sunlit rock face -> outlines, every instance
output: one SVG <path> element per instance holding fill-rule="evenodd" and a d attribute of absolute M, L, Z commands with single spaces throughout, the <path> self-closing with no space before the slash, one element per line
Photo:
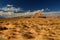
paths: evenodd
<path fill-rule="evenodd" d="M 42 12 L 40 11 L 36 12 L 35 13 L 32 17 L 33 18 L 37 18 L 41 17 Z"/>

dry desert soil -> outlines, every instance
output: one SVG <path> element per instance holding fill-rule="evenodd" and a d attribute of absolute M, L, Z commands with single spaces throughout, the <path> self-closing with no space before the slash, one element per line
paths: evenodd
<path fill-rule="evenodd" d="M 9 18 L 7 19 L 0 19 L 0 40 L 60 40 L 60 18 Z"/>

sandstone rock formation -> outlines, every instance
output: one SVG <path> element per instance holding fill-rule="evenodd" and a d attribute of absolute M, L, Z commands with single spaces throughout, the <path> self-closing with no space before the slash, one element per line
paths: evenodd
<path fill-rule="evenodd" d="M 40 11 L 36 12 L 35 13 L 31 18 L 37 18 L 41 17 L 42 12 Z"/>

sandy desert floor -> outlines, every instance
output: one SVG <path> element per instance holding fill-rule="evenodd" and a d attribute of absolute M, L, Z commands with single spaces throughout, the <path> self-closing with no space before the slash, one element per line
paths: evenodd
<path fill-rule="evenodd" d="M 12 18 L 10 19 L 0 19 L 0 40 L 60 40 L 60 18 Z"/>

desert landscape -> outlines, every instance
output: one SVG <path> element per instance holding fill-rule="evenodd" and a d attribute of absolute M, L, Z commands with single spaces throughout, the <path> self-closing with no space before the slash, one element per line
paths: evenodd
<path fill-rule="evenodd" d="M 60 40 L 60 17 L 48 17 L 50 18 L 40 16 L 39 12 L 38 14 L 37 12 L 36 14 L 29 18 L 28 17 L 26 18 L 1 18 L 0 21 L 0 40 Z"/>
<path fill-rule="evenodd" d="M 0 0 L 0 40 L 60 40 L 60 0 Z"/>

